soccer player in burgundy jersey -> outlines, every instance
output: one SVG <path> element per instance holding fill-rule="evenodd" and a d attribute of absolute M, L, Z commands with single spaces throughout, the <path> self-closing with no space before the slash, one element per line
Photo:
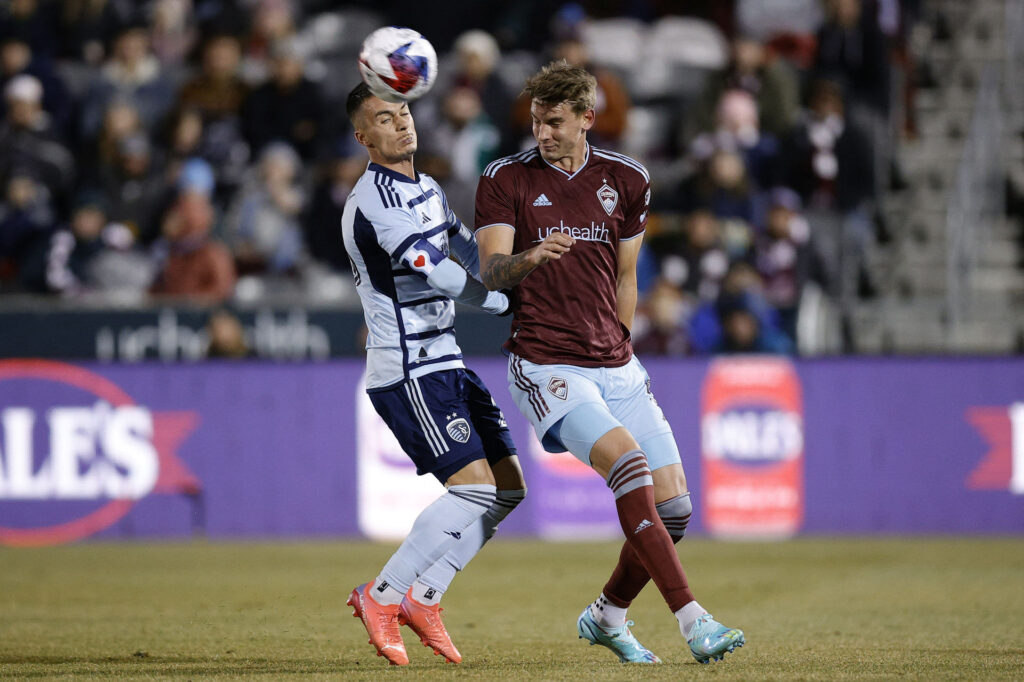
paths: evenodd
<path fill-rule="evenodd" d="M 554 61 L 529 79 L 523 92 L 529 94 L 536 147 L 491 163 L 481 177 L 476 196 L 476 232 L 482 281 L 491 290 L 512 289 L 513 330 L 506 344 L 510 393 L 548 451 L 568 450 L 604 477 L 613 492 L 622 530 L 626 537 L 617 566 L 599 598 L 582 612 L 577 623 L 580 637 L 612 649 L 622 662 L 656 663 L 660 659 L 635 640 L 625 619 L 627 607 L 651 578 L 677 618 L 694 657 L 702 664 L 744 644 L 743 632 L 720 625 L 699 605 L 689 587 L 673 543 L 682 537 L 692 509 L 679 454 L 670 428 L 649 389 L 650 378 L 632 352 L 630 334 L 637 298 L 636 265 L 650 201 L 650 179 L 644 166 L 629 157 L 589 146 L 585 135 L 595 122 L 595 80 L 585 69 Z"/>

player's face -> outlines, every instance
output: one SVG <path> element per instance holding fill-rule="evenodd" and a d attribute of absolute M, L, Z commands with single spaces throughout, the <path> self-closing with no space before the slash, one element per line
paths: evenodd
<path fill-rule="evenodd" d="M 370 150 L 371 158 L 386 163 L 395 163 L 410 160 L 417 150 L 417 137 L 411 113 L 406 103 L 389 103 L 375 97 L 371 97 L 363 102 L 363 112 L 360 126 L 356 133 L 357 139 Z"/>
<path fill-rule="evenodd" d="M 548 163 L 556 164 L 563 159 L 581 157 L 585 144 L 585 134 L 594 123 L 594 111 L 589 110 L 583 114 L 576 114 L 567 102 L 551 105 L 534 100 L 531 105 L 532 130 L 542 156 Z"/>

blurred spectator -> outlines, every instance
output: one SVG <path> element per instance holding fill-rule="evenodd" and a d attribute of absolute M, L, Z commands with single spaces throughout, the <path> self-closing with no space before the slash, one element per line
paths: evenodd
<path fill-rule="evenodd" d="M 154 156 L 154 152 L 147 137 L 139 132 L 123 138 L 119 143 L 115 164 L 101 173 L 100 181 L 110 206 L 109 218 L 129 229 L 137 240 L 144 244 L 149 244 L 159 236 L 159 214 L 166 199 L 167 190 L 161 170 Z"/>
<path fill-rule="evenodd" d="M 764 299 L 760 277 L 748 263 L 736 262 L 731 265 L 722 283 L 721 291 L 715 300 L 703 303 L 690 318 L 688 327 L 691 346 L 697 353 L 792 353 L 794 345 L 778 327 L 776 314 Z"/>
<path fill-rule="evenodd" d="M 802 71 L 812 67 L 816 43 L 816 33 L 823 20 L 822 0 L 737 0 L 736 7 L 738 34 L 761 42 L 773 52 L 786 58 Z"/>
<path fill-rule="evenodd" d="M 56 214 L 45 185 L 37 180 L 31 169 L 14 167 L 9 171 L 4 187 L 3 201 L 0 205 L 0 291 L 31 288 L 33 276 L 32 268 L 26 269 L 25 264 L 38 259 L 36 255 L 44 252 L 49 238 L 56 226 Z"/>
<path fill-rule="evenodd" d="M 786 63 L 768 55 L 762 43 L 752 37 L 740 36 L 732 41 L 730 62 L 724 70 L 711 76 L 694 110 L 691 134 L 715 129 L 723 95 L 730 90 L 743 90 L 755 98 L 760 128 L 767 133 L 777 136 L 783 136 L 796 121 L 799 113 L 799 90 L 796 76 Z"/>
<path fill-rule="evenodd" d="M 501 135 L 501 151 L 514 152 L 518 144 L 517 131 L 512 127 L 511 114 L 516 95 L 501 77 L 497 68 L 501 58 L 500 48 L 492 35 L 482 30 L 474 29 L 463 33 L 454 41 L 453 50 L 456 62 L 453 81 L 444 92 L 459 88 L 469 88 L 477 94 L 483 110 L 492 124 L 497 127 Z"/>
<path fill-rule="evenodd" d="M 205 122 L 224 119 L 233 120 L 237 118 L 244 100 L 248 93 L 248 88 L 239 74 L 241 50 L 238 38 L 229 34 L 216 34 L 208 37 L 203 46 L 200 72 L 183 86 L 178 98 L 179 108 L 195 108 L 203 115 Z"/>
<path fill-rule="evenodd" d="M 209 236 L 214 222 L 214 209 L 210 199 L 214 183 L 213 172 L 206 163 L 194 158 L 184 165 L 179 186 L 179 195 L 162 219 L 162 239 L 154 245 L 154 254 L 160 269 L 156 279 L 150 290 L 152 294 L 193 298 L 201 302 L 219 302 L 230 298 L 234 287 L 236 276 L 231 254 L 224 245 Z"/>
<path fill-rule="evenodd" d="M 128 18 L 125 11 L 125 5 L 115 0 L 62 0 L 59 19 L 60 37 L 60 56 L 70 60 L 81 61 L 92 67 L 99 65 L 107 57 L 106 45 L 111 42 L 117 30 Z"/>
<path fill-rule="evenodd" d="M 687 354 L 690 349 L 686 331 L 686 323 L 692 302 L 676 285 L 662 278 L 658 278 L 638 308 L 631 333 L 633 350 L 640 354 L 679 356 Z"/>
<path fill-rule="evenodd" d="M 285 41 L 295 35 L 297 6 L 290 0 L 256 0 L 249 3 L 255 10 L 246 36 L 242 45 L 240 72 L 245 82 L 251 86 L 258 86 L 268 79 L 271 72 L 271 59 L 273 50 L 278 43 Z"/>
<path fill-rule="evenodd" d="M 822 80 L 813 84 L 807 114 L 784 146 L 784 157 L 789 170 L 783 174 L 787 184 L 799 193 L 807 209 L 807 216 L 811 224 L 814 248 L 821 255 L 832 295 L 839 299 L 842 310 L 847 311 L 862 282 L 867 285 L 864 261 L 867 245 L 873 236 L 874 229 L 871 217 L 875 188 L 872 150 L 868 137 L 853 120 L 846 117 L 842 91 L 836 83 Z"/>
<path fill-rule="evenodd" d="M 366 167 L 365 154 L 345 156 L 340 154 L 327 163 L 324 177 L 317 183 L 307 212 L 301 221 L 308 250 L 315 259 L 331 266 L 335 271 L 350 271 L 350 266 L 340 231 L 341 218 L 346 201 L 356 182 Z"/>
<path fill-rule="evenodd" d="M 784 146 L 784 156 L 788 170 L 784 171 L 785 184 L 797 190 L 805 204 L 815 207 L 845 211 L 854 209 L 873 198 L 874 190 L 872 149 L 865 134 L 856 123 L 846 117 L 842 88 L 832 81 L 818 80 L 812 85 L 808 109 L 802 120 L 791 133 Z"/>
<path fill-rule="evenodd" d="M 100 173 L 116 165 L 120 145 L 123 140 L 133 135 L 143 134 L 144 130 L 138 111 L 130 101 L 121 98 L 111 101 L 103 117 L 102 125 L 92 147 L 89 152 L 96 161 Z"/>
<path fill-rule="evenodd" d="M 423 151 L 429 158 L 424 160 L 426 172 L 442 183 L 450 205 L 458 216 L 470 216 L 474 214 L 475 194 L 479 177 L 488 163 L 497 157 L 501 134 L 484 113 L 482 104 L 476 91 L 466 87 L 457 87 L 444 95 L 441 104 L 442 118 L 430 135 L 422 138 Z"/>
<path fill-rule="evenodd" d="M 714 131 L 698 135 L 690 145 L 690 156 L 696 159 L 707 159 L 718 149 L 740 152 L 748 173 L 758 190 L 777 184 L 779 169 L 778 159 L 780 143 L 774 135 L 761 133 L 757 105 L 752 95 L 743 90 L 728 90 L 723 92 L 717 107 Z"/>
<path fill-rule="evenodd" d="M 890 85 L 889 76 L 890 70 L 887 41 L 881 30 L 876 16 L 866 9 L 875 7 L 860 0 L 827 0 L 827 18 L 818 33 L 818 48 L 816 58 L 816 72 L 818 76 L 838 81 L 845 89 L 849 105 L 854 108 L 866 107 L 877 113 L 887 114 L 889 107 Z"/>
<path fill-rule="evenodd" d="M 249 95 L 242 110 L 242 125 L 253 155 L 257 156 L 266 145 L 273 141 L 288 142 L 306 162 L 314 158 L 324 123 L 325 111 L 320 86 L 305 77 L 303 48 L 293 39 L 284 39 L 274 46 L 272 54 L 270 80 Z"/>
<path fill-rule="evenodd" d="M 683 186 L 677 196 L 676 206 L 688 212 L 700 208 L 707 208 L 718 218 L 735 220 L 749 227 L 753 220 L 754 210 L 755 188 L 749 175 L 744 159 L 736 148 L 711 148 L 709 157 L 698 159 L 699 165 L 696 172 L 684 181 Z"/>
<path fill-rule="evenodd" d="M 690 213 L 685 220 L 681 239 L 676 235 L 659 235 L 650 241 L 651 250 L 659 256 L 662 276 L 670 283 L 693 295 L 700 300 L 713 300 L 718 294 L 720 282 L 726 273 L 729 265 L 729 258 L 722 244 L 721 226 L 714 214 L 705 209 L 699 209 Z"/>
<path fill-rule="evenodd" d="M 152 129 L 161 123 L 174 101 L 175 85 L 163 71 L 159 61 L 150 53 L 147 29 L 144 24 L 130 23 L 119 30 L 113 44 L 112 54 L 91 84 L 84 98 L 80 120 L 81 133 L 84 139 L 92 139 L 98 134 L 104 114 L 115 99 L 129 100 L 135 106 L 145 129 Z"/>
<path fill-rule="evenodd" d="M 151 19 L 150 37 L 153 53 L 167 71 L 173 73 L 182 68 L 185 60 L 197 41 L 197 34 L 192 15 L 192 0 L 155 0 L 150 7 Z"/>
<path fill-rule="evenodd" d="M 299 220 L 305 201 L 298 176 L 302 163 L 293 149 L 284 143 L 272 143 L 265 148 L 255 171 L 239 191 L 227 217 L 225 231 L 240 273 L 287 273 L 295 271 L 304 252 L 301 227 Z"/>
<path fill-rule="evenodd" d="M 9 178 L 13 168 L 18 167 L 29 170 L 34 178 L 43 184 L 52 198 L 59 204 L 70 190 L 73 183 L 75 171 L 74 159 L 67 148 L 59 141 L 53 131 L 50 118 L 42 108 L 42 85 L 34 76 L 23 74 L 11 79 L 4 89 L 4 97 L 7 108 L 7 114 L 0 127 L 0 178 Z"/>
<path fill-rule="evenodd" d="M 104 198 L 99 193 L 86 191 L 76 197 L 69 225 L 52 236 L 35 283 L 39 289 L 59 293 L 64 296 L 74 296 L 102 290 L 116 291 L 121 297 L 130 292 L 137 295 L 144 291 L 152 276 L 152 267 L 147 258 L 131 250 L 135 238 L 125 226 L 109 222 Z M 124 272 L 131 272 L 130 276 L 124 276 Z"/>
<path fill-rule="evenodd" d="M 218 185 L 218 198 L 227 201 L 242 179 L 250 153 L 241 131 L 240 112 L 249 90 L 239 75 L 240 45 L 237 38 L 229 34 L 213 34 L 203 45 L 201 71 L 182 88 L 178 102 L 179 110 L 195 110 L 202 116 L 201 154 L 216 170 Z"/>
<path fill-rule="evenodd" d="M 209 340 L 206 357 L 222 359 L 240 359 L 250 356 L 250 350 L 246 341 L 244 331 L 239 318 L 227 309 L 220 308 L 211 313 L 206 324 L 206 330 Z"/>
<path fill-rule="evenodd" d="M 817 276 L 809 243 L 810 239 L 810 227 L 801 213 L 801 203 L 797 194 L 788 188 L 778 187 L 771 192 L 766 222 L 756 241 L 754 263 L 764 283 L 765 299 L 778 310 L 780 328 L 791 340 L 795 340 L 797 313 L 803 288 L 812 275 Z"/>
<path fill-rule="evenodd" d="M 42 107 L 50 117 L 54 134 L 66 143 L 69 136 L 69 128 L 73 111 L 71 96 L 63 81 L 54 68 L 51 60 L 47 58 L 38 58 L 33 55 L 30 44 L 20 36 L 11 36 L 0 40 L 0 89 L 6 87 L 7 83 L 18 75 L 27 74 L 36 77 L 42 87 Z M 6 114 L 6 104 L 0 101 L 0 117 Z"/>
<path fill-rule="evenodd" d="M 0 6 L 0 29 L 3 35 L 17 35 L 23 37 L 31 47 L 32 51 L 39 55 L 53 56 L 58 43 L 56 31 L 57 27 L 56 4 L 42 0 L 9 0 Z"/>

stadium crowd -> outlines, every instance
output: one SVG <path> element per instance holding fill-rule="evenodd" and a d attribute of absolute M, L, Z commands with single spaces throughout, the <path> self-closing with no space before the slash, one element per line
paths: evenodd
<path fill-rule="evenodd" d="M 801 296 L 811 282 L 841 307 L 874 292 L 862 256 L 881 228 L 875 202 L 891 182 L 892 145 L 914 129 L 911 117 L 895 114 L 890 73 L 911 71 L 904 43 L 918 3 L 906 0 L 585 1 L 560 5 L 534 0 L 488 9 L 485 3 L 456 0 L 441 14 L 427 3 L 266 0 L 8 0 L 0 8 L 0 292 L 141 302 L 162 296 L 212 305 L 253 300 L 280 289 L 343 297 L 345 287 L 332 287 L 349 269 L 338 227 L 344 202 L 365 165 L 365 153 L 354 141 L 339 103 L 358 78 L 355 61 L 362 37 L 381 24 L 411 25 L 432 40 L 441 58 L 440 77 L 430 94 L 413 105 L 419 137 L 418 167 L 441 181 L 457 214 L 471 222 L 477 177 L 489 161 L 531 145 L 529 103 L 519 96 L 523 76 L 554 57 L 587 66 L 598 79 L 600 101 L 590 143 L 629 154 L 650 167 L 654 192 L 640 269 L 641 297 L 633 339 L 639 353 L 680 355 L 726 352 L 795 352 Z"/>

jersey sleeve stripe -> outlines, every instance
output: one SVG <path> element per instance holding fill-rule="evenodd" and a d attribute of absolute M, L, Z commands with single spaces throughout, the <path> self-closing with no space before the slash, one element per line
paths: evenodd
<path fill-rule="evenodd" d="M 397 261 L 400 261 L 401 257 L 409 247 L 424 238 L 424 235 L 420 234 L 415 234 L 409 236 L 400 243 L 391 254 L 392 258 Z"/>
<path fill-rule="evenodd" d="M 621 238 L 620 237 L 619 241 L 622 242 L 630 241 L 639 237 L 642 237 L 645 233 L 645 231 L 642 231 L 637 234 L 629 237 Z"/>
<path fill-rule="evenodd" d="M 507 165 L 518 162 L 524 163 L 532 158 L 536 153 L 536 147 L 511 156 L 504 157 L 493 162 L 486 167 L 483 174 L 491 178 L 495 177 L 496 172 L 501 168 Z"/>
<path fill-rule="evenodd" d="M 494 223 L 482 226 L 476 228 L 476 232 L 481 230 L 486 229 L 497 226 L 503 226 L 508 227 L 514 230 L 514 226 L 507 223 Z"/>
<path fill-rule="evenodd" d="M 431 303 L 450 300 L 445 296 L 434 296 L 432 297 L 415 299 L 413 300 L 399 302 L 400 307 L 406 308 L 410 307 L 414 307 Z"/>
<path fill-rule="evenodd" d="M 450 326 L 448 327 L 407 334 L 406 338 L 410 340 L 422 340 L 436 337 L 445 334 L 454 332 L 454 326 Z"/>
<path fill-rule="evenodd" d="M 428 201 L 431 196 L 437 196 L 436 191 L 432 188 L 419 196 L 409 200 L 407 204 L 409 208 L 413 208 L 418 205 L 427 201 Z"/>
<path fill-rule="evenodd" d="M 635 170 L 643 176 L 647 182 L 650 182 L 649 173 L 643 165 L 627 156 L 616 153 L 598 149 L 593 149 L 593 153 L 602 158 L 617 161 Z"/>

